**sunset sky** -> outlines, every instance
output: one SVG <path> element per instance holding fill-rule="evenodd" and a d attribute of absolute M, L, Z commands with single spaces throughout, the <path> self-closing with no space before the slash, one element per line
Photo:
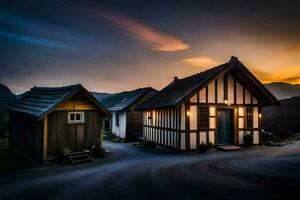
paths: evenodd
<path fill-rule="evenodd" d="M 53 0 L 49 1 L 10 1 L 2 0 L 0 6 L 0 82 L 5 84 L 16 93 L 21 93 L 34 86 L 59 86 L 78 83 L 82 83 L 87 89 L 100 92 L 116 92 L 148 86 L 160 89 L 170 82 L 175 75 L 181 78 L 187 76 L 228 61 L 232 55 L 237 56 L 262 82 L 282 81 L 292 83 L 300 83 L 300 1 L 270 1 L 194 0 L 178 1 L 174 0 L 148 1 L 113 0 L 85 1 Z"/>

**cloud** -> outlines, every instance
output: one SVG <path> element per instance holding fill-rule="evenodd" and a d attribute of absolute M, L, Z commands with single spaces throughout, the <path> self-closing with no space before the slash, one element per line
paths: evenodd
<path fill-rule="evenodd" d="M 157 51 L 170 52 L 178 51 L 187 49 L 191 46 L 178 38 L 169 34 L 158 31 L 148 26 L 128 17 L 121 15 L 108 12 L 103 12 L 95 11 L 95 13 L 110 22 L 129 33 L 134 37 L 144 42 L 149 45 L 151 50 Z"/>
<path fill-rule="evenodd" d="M 0 37 L 4 37 L 4 38 L 19 42 L 26 43 L 30 44 L 43 46 L 48 47 L 61 49 L 65 49 L 72 50 L 73 48 L 61 42 L 56 41 L 43 38 L 39 37 L 35 37 L 29 36 L 22 34 L 12 33 L 14 32 L 2 31 L 0 29 Z"/>
<path fill-rule="evenodd" d="M 191 58 L 186 58 L 181 60 L 182 63 L 194 66 L 206 68 L 204 67 L 212 67 L 218 65 L 219 63 L 213 59 L 209 57 L 189 57 Z"/>

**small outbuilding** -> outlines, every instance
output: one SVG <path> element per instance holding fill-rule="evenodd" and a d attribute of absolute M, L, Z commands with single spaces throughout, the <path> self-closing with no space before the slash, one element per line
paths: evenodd
<path fill-rule="evenodd" d="M 61 150 L 66 148 L 71 151 L 78 151 L 86 149 L 90 149 L 94 146 L 102 146 L 102 132 L 104 119 L 111 118 L 109 111 L 89 92 L 81 85 L 78 84 L 64 87 L 34 87 L 23 95 L 14 105 L 10 107 L 10 132 L 9 130 L 10 154 L 13 159 L 27 159 L 37 161 L 44 161 L 56 157 Z"/>
<path fill-rule="evenodd" d="M 150 87 L 142 88 L 130 91 L 123 92 L 107 98 L 105 101 L 116 102 L 113 106 L 107 109 L 112 113 L 112 133 L 117 136 L 126 139 L 132 139 L 142 137 L 143 127 L 143 114 L 141 111 L 137 111 L 135 108 L 139 105 L 147 100 L 154 95 L 157 91 Z"/>
<path fill-rule="evenodd" d="M 147 101 L 137 108 L 143 111 L 143 136 L 145 140 L 154 142 L 162 146 L 176 150 L 188 151 L 198 149 L 201 143 L 215 145 L 241 145 L 244 141 L 243 139 L 245 135 L 251 136 L 251 144 L 262 144 L 261 133 L 262 107 L 280 105 L 278 101 L 264 86 L 236 57 L 232 57 L 229 62 L 188 77 L 181 79 L 175 77 L 173 81 Z"/>

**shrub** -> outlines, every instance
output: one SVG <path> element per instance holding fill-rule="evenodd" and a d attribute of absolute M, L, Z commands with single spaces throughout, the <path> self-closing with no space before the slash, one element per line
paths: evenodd
<path fill-rule="evenodd" d="M 251 134 L 249 134 L 245 133 L 243 136 L 244 145 L 247 146 L 251 146 L 252 144 L 252 139 Z"/>
<path fill-rule="evenodd" d="M 207 146 L 203 141 L 199 146 L 199 149 L 200 153 L 206 153 L 208 147 Z"/>
<path fill-rule="evenodd" d="M 209 142 L 207 146 L 208 149 L 210 149 L 214 147 L 214 144 L 210 142 Z"/>

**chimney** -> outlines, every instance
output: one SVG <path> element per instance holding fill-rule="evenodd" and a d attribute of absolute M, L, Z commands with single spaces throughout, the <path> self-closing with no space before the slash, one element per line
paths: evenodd
<path fill-rule="evenodd" d="M 177 81 L 178 79 L 178 77 L 176 76 L 174 76 L 174 81 Z"/>

